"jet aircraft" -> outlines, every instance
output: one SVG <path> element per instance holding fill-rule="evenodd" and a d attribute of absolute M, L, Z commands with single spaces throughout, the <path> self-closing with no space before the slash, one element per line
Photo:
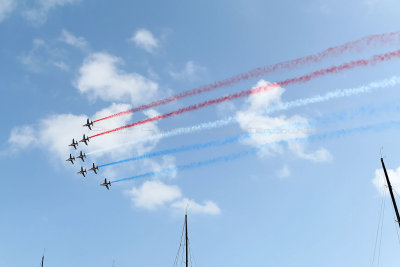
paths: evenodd
<path fill-rule="evenodd" d="M 77 174 L 82 174 L 85 178 L 85 173 L 87 172 L 85 168 L 84 170 L 82 166 L 81 169 L 78 173 L 77 171 Z"/>
<path fill-rule="evenodd" d="M 93 125 L 93 121 L 89 121 L 89 118 L 87 118 L 87 120 L 86 124 L 83 125 L 83 127 L 88 127 L 90 131 L 91 130 L 93 129 L 91 128 Z"/>
<path fill-rule="evenodd" d="M 68 161 L 69 161 L 73 164 L 74 164 L 74 160 L 76 160 L 75 157 L 74 157 L 70 154 L 69 158 L 65 160 Z"/>
<path fill-rule="evenodd" d="M 74 147 L 74 149 L 77 149 L 78 143 L 78 142 L 73 139 L 72 138 L 72 143 L 68 145 Z"/>
<path fill-rule="evenodd" d="M 80 155 L 76 157 L 79 158 L 84 162 L 84 158 L 86 158 L 86 154 L 84 152 L 83 154 L 81 150 L 80 153 Z"/>
<path fill-rule="evenodd" d="M 89 137 L 86 137 L 84 133 L 83 135 L 83 139 L 78 142 L 83 142 L 87 145 L 88 145 L 89 139 Z"/>
<path fill-rule="evenodd" d="M 89 169 L 89 171 L 93 171 L 96 175 L 99 167 L 97 165 L 96 167 L 94 163 L 93 162 L 92 168 Z"/>
<path fill-rule="evenodd" d="M 109 180 L 108 183 L 106 178 L 105 177 L 104 183 L 100 184 L 101 186 L 105 186 L 109 191 L 109 186 L 111 186 L 111 182 Z"/>

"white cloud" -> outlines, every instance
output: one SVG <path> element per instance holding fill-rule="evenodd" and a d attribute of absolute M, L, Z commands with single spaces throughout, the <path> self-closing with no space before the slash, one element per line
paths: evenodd
<path fill-rule="evenodd" d="M 148 165 L 152 171 L 157 172 L 161 170 L 167 169 L 171 168 L 173 171 L 164 174 L 167 176 L 171 178 L 175 178 L 177 174 L 177 172 L 178 171 L 174 170 L 175 164 L 175 157 L 171 156 L 164 156 L 161 158 L 161 162 L 157 162 L 153 160 L 145 160 L 144 163 L 147 167 Z"/>
<path fill-rule="evenodd" d="M 33 45 L 30 51 L 22 54 L 19 58 L 22 64 L 29 70 L 36 73 L 39 73 L 43 71 L 48 67 L 53 67 L 55 66 L 60 69 L 64 71 L 69 71 L 69 66 L 63 61 L 66 57 L 65 51 L 57 48 L 41 39 L 33 39 Z"/>
<path fill-rule="evenodd" d="M 63 28 L 61 35 L 59 39 L 69 45 L 79 48 L 83 50 L 87 49 L 88 45 L 87 41 L 82 37 L 77 37 L 68 31 L 64 29 Z"/>
<path fill-rule="evenodd" d="M 64 71 L 69 71 L 69 67 L 65 62 L 61 61 L 56 61 L 52 62 L 54 66 L 55 66 L 60 69 Z"/>
<path fill-rule="evenodd" d="M 382 169 L 376 169 L 375 172 L 375 176 L 372 181 L 375 187 L 379 193 L 383 196 L 388 195 L 388 191 L 387 184 L 385 178 L 384 173 Z M 400 194 L 400 165 L 396 170 L 391 169 L 387 169 L 388 176 L 389 176 L 392 187 L 397 193 L 398 194 Z"/>
<path fill-rule="evenodd" d="M 129 39 L 130 41 L 135 43 L 137 47 L 141 48 L 145 50 L 150 53 L 153 53 L 159 46 L 159 41 L 155 38 L 151 32 L 145 29 L 139 29 L 134 35 L 134 36 Z"/>
<path fill-rule="evenodd" d="M 182 195 L 179 187 L 172 185 L 167 185 L 159 181 L 145 181 L 140 188 L 134 187 L 130 190 L 126 192 L 131 199 L 132 203 L 137 207 L 151 210 L 155 210 L 157 208 L 175 200 L 181 197 Z"/>
<path fill-rule="evenodd" d="M 193 81 L 200 78 L 206 74 L 206 68 L 198 65 L 194 62 L 192 61 L 188 61 L 183 69 L 179 71 L 176 71 L 170 70 L 169 73 L 171 77 L 177 80 L 186 80 Z"/>
<path fill-rule="evenodd" d="M 35 135 L 34 129 L 30 126 L 24 125 L 26 126 L 15 127 L 11 132 L 10 136 L 8 140 L 9 144 L 15 149 L 24 149 L 30 146 L 37 144 L 38 141 Z"/>
<path fill-rule="evenodd" d="M 199 213 L 211 215 L 216 215 L 220 214 L 220 209 L 214 202 L 210 201 L 204 201 L 202 205 L 192 200 L 186 199 L 188 198 L 182 198 L 184 199 L 175 202 L 171 204 L 171 207 L 178 210 L 182 211 L 186 211 L 186 209 L 190 212 L 195 213 Z"/>
<path fill-rule="evenodd" d="M 122 61 L 120 58 L 104 53 L 94 53 L 85 59 L 79 71 L 80 75 L 76 82 L 76 86 L 80 92 L 88 95 L 90 99 L 95 99 L 99 98 L 105 101 L 123 101 L 128 99 L 135 105 L 141 104 L 149 101 L 157 92 L 158 88 L 158 84 L 137 73 L 127 73 L 118 68 Z"/>
<path fill-rule="evenodd" d="M 11 149 L 20 149 L 28 147 L 30 145 L 37 145 L 39 148 L 44 149 L 51 153 L 52 157 L 64 163 L 69 153 L 76 154 L 72 147 L 68 147 L 73 138 L 80 140 L 83 133 L 91 135 L 109 129 L 113 129 L 126 124 L 131 120 L 131 115 L 120 116 L 94 125 L 93 130 L 89 132 L 87 128 L 83 128 L 82 125 L 89 116 L 85 115 L 65 114 L 58 114 L 42 119 L 36 126 L 25 126 L 15 128 L 11 133 L 9 140 Z M 149 135 L 158 134 L 159 130 L 156 123 L 151 122 L 146 124 L 146 131 L 142 130 L 144 126 L 134 127 L 118 132 L 91 139 L 87 148 L 83 143 L 79 143 L 78 150 L 89 151 L 101 150 L 105 148 L 112 147 L 138 139 L 143 139 Z M 124 157 L 146 153 L 150 152 L 157 144 L 160 139 L 152 139 L 151 141 L 138 143 L 133 146 L 122 146 L 108 153 L 102 152 L 89 155 L 92 159 L 96 160 L 107 155 L 107 160 L 116 159 L 120 159 Z M 112 105 L 96 113 L 92 118 L 98 118 L 125 110 L 132 107 L 126 104 L 112 104 Z M 172 164 L 171 158 L 168 163 Z"/>
<path fill-rule="evenodd" d="M 288 165 L 285 164 L 282 168 L 276 171 L 276 175 L 281 178 L 285 178 L 290 176 L 291 174 L 291 172 Z"/>
<path fill-rule="evenodd" d="M 332 157 L 329 151 L 328 152 L 325 148 L 321 148 L 313 152 L 307 153 L 304 150 L 304 145 L 297 143 L 289 142 L 289 147 L 294 154 L 301 158 L 309 160 L 316 162 L 327 162 L 332 160 Z"/>
<path fill-rule="evenodd" d="M 253 134 L 251 138 L 245 140 L 242 143 L 257 147 L 264 144 L 272 143 L 276 144 L 263 148 L 260 153 L 261 156 L 267 155 L 273 152 L 277 153 L 282 153 L 282 147 L 275 142 L 288 141 L 298 138 L 305 138 L 309 135 L 311 130 L 309 127 L 308 120 L 302 116 L 296 115 L 289 117 L 282 115 L 274 117 L 266 115 L 262 115 L 261 111 L 266 110 L 269 106 L 282 104 L 281 97 L 285 90 L 281 87 L 274 86 L 264 92 L 250 95 L 246 101 L 246 106 L 242 109 L 236 112 L 236 118 L 241 128 L 247 132 Z M 302 145 L 296 144 L 295 143 L 288 146 L 296 155 L 302 158 L 314 161 L 325 161 L 330 159 L 330 155 L 328 151 L 323 148 L 309 154 L 305 153 Z M 265 86 L 269 86 L 270 84 L 261 79 L 254 88 Z"/>
<path fill-rule="evenodd" d="M 131 198 L 132 203 L 135 207 L 150 210 L 155 210 L 162 207 L 169 207 L 176 211 L 186 211 L 186 209 L 193 213 L 199 213 L 213 215 L 220 214 L 220 209 L 213 201 L 205 201 L 201 204 L 183 197 L 180 188 L 175 185 L 167 185 L 160 181 L 146 181 L 139 187 L 134 187 L 124 193 Z"/>
<path fill-rule="evenodd" d="M 55 8 L 60 7 L 65 5 L 74 4 L 81 2 L 81 0 L 36 0 L 36 7 L 31 9 L 26 10 L 25 13 L 26 18 L 35 24 L 40 24 L 44 23 L 47 19 L 48 12 Z"/>
<path fill-rule="evenodd" d="M 16 5 L 16 1 L 14 0 L 0 0 L 0 22 L 2 22 L 14 9 Z"/>
<path fill-rule="evenodd" d="M 33 42 L 33 46 L 31 50 L 27 53 L 24 53 L 20 58 L 21 63 L 27 67 L 30 71 L 36 72 L 40 72 L 42 69 L 41 65 L 41 61 L 39 58 L 39 54 L 46 48 L 46 44 L 43 40 L 39 39 L 34 39 Z"/>

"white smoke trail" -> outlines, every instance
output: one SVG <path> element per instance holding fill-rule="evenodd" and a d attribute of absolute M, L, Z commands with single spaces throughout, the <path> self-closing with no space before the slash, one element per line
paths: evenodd
<path fill-rule="evenodd" d="M 293 108 L 305 106 L 312 104 L 324 102 L 335 99 L 358 95 L 371 92 L 377 89 L 382 89 L 394 86 L 400 84 L 400 76 L 393 76 L 393 77 L 386 79 L 369 83 L 369 84 L 358 87 L 334 90 L 323 95 L 317 95 L 312 97 L 300 99 L 279 104 L 270 108 L 260 111 L 260 114 L 265 115 L 280 111 L 288 110 Z M 236 118 L 234 116 L 230 116 L 223 119 L 199 124 L 188 127 L 184 127 L 175 129 L 141 139 L 136 140 L 118 145 L 101 149 L 87 153 L 87 155 L 99 153 L 142 142 L 148 141 L 187 134 L 209 129 L 220 128 L 230 124 L 236 122 Z"/>

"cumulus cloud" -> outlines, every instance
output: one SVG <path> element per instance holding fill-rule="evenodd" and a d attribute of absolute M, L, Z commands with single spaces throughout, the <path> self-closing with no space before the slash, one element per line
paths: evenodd
<path fill-rule="evenodd" d="M 89 135 L 107 130 L 116 128 L 127 123 L 131 120 L 131 115 L 122 116 L 94 125 L 93 129 L 90 133 L 87 128 L 83 128 L 82 125 L 89 116 L 83 114 L 79 115 L 71 114 L 57 114 L 43 119 L 33 126 L 25 126 L 14 128 L 11 133 L 9 143 L 12 149 L 20 149 L 25 148 L 31 145 L 35 145 L 50 152 L 52 156 L 64 163 L 66 158 L 70 152 L 74 154 L 73 148 L 68 149 L 67 145 L 70 144 L 73 138 L 80 140 L 83 133 Z M 115 146 L 138 139 L 144 139 L 149 135 L 158 134 L 159 130 L 156 123 L 147 123 L 145 131 L 142 126 L 129 128 L 124 131 L 114 133 L 102 136 L 99 140 L 95 138 L 91 139 L 87 148 L 82 142 L 78 145 L 78 150 L 86 150 L 93 151 Z M 123 157 L 142 154 L 151 151 L 157 144 L 160 139 L 152 139 L 151 141 L 138 143 L 133 146 L 120 146 L 119 149 L 112 150 L 107 153 L 101 152 L 90 155 L 93 159 L 98 159 L 106 155 L 108 159 L 120 159 Z M 125 104 L 112 104 L 112 105 L 99 111 L 93 115 L 93 118 L 97 118 L 124 110 L 128 109 L 132 106 Z M 172 159 L 167 163 L 172 164 Z"/>
<path fill-rule="evenodd" d="M 196 80 L 200 78 L 206 74 L 206 68 L 196 64 L 196 63 L 192 61 L 188 61 L 183 69 L 179 71 L 176 71 L 170 70 L 169 73 L 171 77 L 177 80 L 185 80 L 192 81 Z"/>
<path fill-rule="evenodd" d="M 158 84 L 137 73 L 128 73 L 120 69 L 119 66 L 123 61 L 119 58 L 106 53 L 94 53 L 85 59 L 80 69 L 78 78 L 75 84 L 79 91 L 80 92 L 88 95 L 90 99 L 95 99 L 99 98 L 105 101 L 117 101 L 130 102 L 135 105 L 144 103 L 150 100 L 157 92 L 158 88 Z"/>
<path fill-rule="evenodd" d="M 159 181 L 145 181 L 140 188 L 134 187 L 130 190 L 125 193 L 131 197 L 132 202 L 136 207 L 148 209 L 153 210 L 168 203 L 173 201 L 182 196 L 180 189 L 174 185 L 167 185 Z"/>
<path fill-rule="evenodd" d="M 306 138 L 310 133 L 310 127 L 307 119 L 298 115 L 294 115 L 290 117 L 283 115 L 273 117 L 268 115 L 261 114 L 261 112 L 270 106 L 282 104 L 281 97 L 285 90 L 281 87 L 275 87 L 262 93 L 250 95 L 246 101 L 246 106 L 236 112 L 236 118 L 241 128 L 247 132 L 254 135 L 242 143 L 257 147 L 264 144 L 271 143 L 275 144 L 264 148 L 259 154 L 263 156 L 275 152 L 282 153 L 282 146 L 276 144 L 276 142 L 285 141 L 289 142 L 289 148 L 298 156 L 302 158 L 314 161 L 325 161 L 330 159 L 330 155 L 328 151 L 322 148 L 312 153 L 305 153 L 303 145 L 291 142 L 289 141 L 298 138 Z M 269 85 L 266 81 L 262 80 L 257 83 L 255 88 Z"/>
<path fill-rule="evenodd" d="M 47 19 L 48 12 L 58 7 L 60 7 L 66 5 L 75 4 L 81 2 L 81 0 L 36 0 L 36 6 L 33 8 L 26 10 L 25 13 L 26 18 L 32 22 L 37 25 L 44 23 Z"/>
<path fill-rule="evenodd" d="M 324 162 L 331 161 L 332 157 L 329 151 L 324 148 L 317 149 L 316 151 L 308 153 L 305 152 L 304 144 L 289 142 L 289 147 L 294 154 L 301 158 L 309 160 L 316 162 Z"/>
<path fill-rule="evenodd" d="M 220 214 L 220 209 L 214 202 L 210 201 L 204 201 L 202 205 L 194 201 L 187 198 L 184 198 L 180 200 L 173 203 L 172 203 L 171 207 L 178 210 L 183 211 L 187 210 L 193 213 L 200 213 L 212 215 L 216 215 Z"/>
<path fill-rule="evenodd" d="M 167 185 L 160 181 L 154 180 L 156 181 L 146 181 L 139 187 L 134 187 L 124 193 L 131 198 L 132 203 L 135 207 L 150 210 L 155 210 L 162 207 L 168 207 L 175 211 L 184 211 L 187 209 L 193 213 L 199 213 L 213 215 L 220 214 L 220 209 L 213 201 L 204 201 L 202 205 L 193 200 L 183 197 L 180 188 L 175 185 Z"/>
<path fill-rule="evenodd" d="M 8 141 L 11 145 L 13 149 L 24 149 L 31 146 L 35 145 L 38 141 L 35 135 L 35 133 L 33 127 L 27 125 L 23 126 L 16 127 L 12 130 L 9 138 Z"/>
<path fill-rule="evenodd" d="M 0 0 L 0 22 L 2 22 L 14 9 L 16 5 L 16 1 L 14 0 Z"/>
<path fill-rule="evenodd" d="M 88 43 L 85 38 L 81 37 L 78 37 L 74 35 L 68 31 L 64 29 L 63 29 L 60 36 L 59 40 L 67 44 L 78 48 L 83 50 L 87 49 L 88 45 Z"/>
<path fill-rule="evenodd" d="M 372 181 L 372 182 L 379 194 L 383 196 L 388 195 L 387 183 L 386 182 L 383 170 L 381 169 L 376 169 L 375 172 L 375 176 Z M 388 176 L 389 176 L 392 187 L 397 193 L 400 193 L 400 165 L 398 168 L 394 169 L 387 169 Z"/>
<path fill-rule="evenodd" d="M 159 46 L 159 41 L 155 38 L 151 32 L 146 29 L 139 29 L 129 40 L 134 43 L 135 43 L 137 47 L 141 48 L 150 53 L 153 53 Z"/>

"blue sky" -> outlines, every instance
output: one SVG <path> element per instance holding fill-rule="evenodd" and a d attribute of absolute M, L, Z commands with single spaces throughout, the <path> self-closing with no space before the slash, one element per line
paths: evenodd
<path fill-rule="evenodd" d="M 291 101 L 323 95 L 338 89 L 354 88 L 399 76 L 400 59 L 317 78 L 309 82 L 290 86 L 162 120 L 114 134 L 93 138 L 87 147 L 80 144 L 78 148 L 89 154 L 83 166 L 87 168 L 93 162 L 99 165 L 131 157 L 187 145 L 205 143 L 253 133 L 255 129 L 274 130 L 274 135 L 258 135 L 228 145 L 177 153 L 100 168 L 99 175 L 91 173 L 85 178 L 76 174 L 82 162 L 72 165 L 64 160 L 74 151 L 67 147 L 73 137 L 80 138 L 83 133 L 91 134 L 81 126 L 87 117 L 95 119 L 160 99 L 259 67 L 316 53 L 372 34 L 399 31 L 398 4 L 395 0 L 313 1 L 185 1 L 120 1 L 68 0 L 0 0 L 0 85 L 2 96 L 0 100 L 2 128 L 0 134 L 1 192 L 2 214 L 0 221 L 0 266 L 38 266 L 45 247 L 47 266 L 111 266 L 114 260 L 116 266 L 172 266 L 178 249 L 185 210 L 188 206 L 191 247 L 197 266 L 372 266 L 377 228 L 382 200 L 385 204 L 379 261 L 380 266 L 397 266 L 399 246 L 390 199 L 382 193 L 380 157 L 381 147 L 395 188 L 400 193 L 400 170 L 398 137 L 399 85 L 377 88 L 371 91 L 268 114 L 259 114 L 261 110 Z M 384 45 L 372 45 L 290 70 L 284 70 L 138 113 L 126 115 L 96 124 L 94 131 L 114 128 L 206 100 L 288 78 L 303 75 L 322 68 L 399 49 L 399 33 L 396 39 Z M 236 120 L 228 126 L 164 138 L 159 135 L 174 129 L 222 119 L 230 116 Z M 105 177 L 112 180 L 163 170 L 167 168 L 176 170 L 162 175 L 115 183 L 109 192 L 98 185 Z M 239 158 L 184 170 L 178 166 L 247 151 L 254 151 Z M 318 138 L 312 136 L 365 126 L 372 128 Z M 378 253 L 376 248 L 374 266 L 378 266 Z M 281 129 L 297 129 L 290 133 L 282 133 Z M 279 142 L 269 146 L 261 146 L 269 142 Z"/>

